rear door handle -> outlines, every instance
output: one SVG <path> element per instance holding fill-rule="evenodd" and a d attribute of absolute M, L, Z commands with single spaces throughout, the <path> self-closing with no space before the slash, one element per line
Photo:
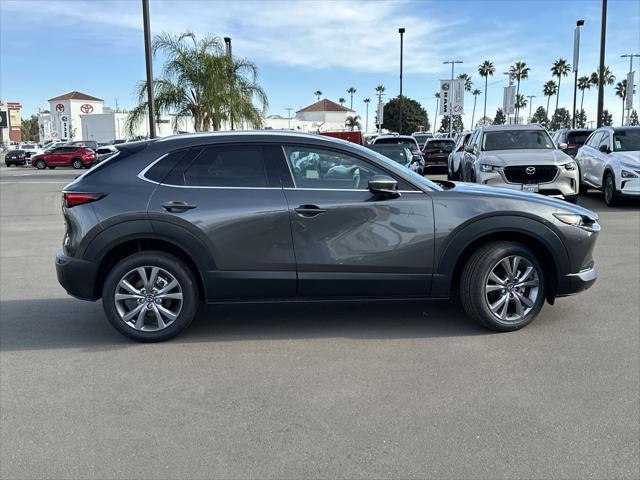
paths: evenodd
<path fill-rule="evenodd" d="M 196 205 L 187 204 L 186 202 L 178 201 L 167 202 L 162 204 L 164 209 L 170 212 L 181 212 L 192 209 L 196 208 Z"/>
<path fill-rule="evenodd" d="M 320 214 L 328 212 L 326 209 L 322 209 L 315 205 L 300 205 L 293 210 L 299 215 L 307 218 L 314 217 Z"/>

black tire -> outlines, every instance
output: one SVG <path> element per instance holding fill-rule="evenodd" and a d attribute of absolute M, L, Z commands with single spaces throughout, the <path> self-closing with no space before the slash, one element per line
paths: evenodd
<path fill-rule="evenodd" d="M 57 166 L 48 166 L 49 169 L 54 170 L 56 167 Z"/>
<path fill-rule="evenodd" d="M 134 254 L 123 259 L 110 271 L 105 280 L 102 293 L 103 308 L 108 320 L 114 328 L 124 335 L 139 342 L 158 342 L 167 340 L 177 335 L 189 326 L 194 318 L 199 306 L 198 289 L 193 273 L 182 261 L 172 255 L 159 251 L 149 251 Z M 115 299 L 116 288 L 121 279 L 130 271 L 140 266 L 157 266 L 169 272 L 178 282 L 182 291 L 183 301 L 181 309 L 177 317 L 172 323 L 162 330 L 148 332 L 137 330 L 124 322 L 118 312 Z"/>
<path fill-rule="evenodd" d="M 14 166 L 12 165 L 15 165 L 10 162 L 5 162 L 6 166 L 9 167 Z"/>
<path fill-rule="evenodd" d="M 605 202 L 607 206 L 613 207 L 619 205 L 620 201 L 618 192 L 615 188 L 615 180 L 612 172 L 608 171 L 604 174 L 603 183 L 603 189 Z"/>
<path fill-rule="evenodd" d="M 486 245 L 478 249 L 468 260 L 464 267 L 460 282 L 460 301 L 467 315 L 486 328 L 497 331 L 512 331 L 517 330 L 529 324 L 538 315 L 545 301 L 546 281 L 542 265 L 530 248 L 522 244 L 514 242 L 494 242 Z M 518 256 L 527 260 L 534 268 L 538 280 L 537 295 L 529 311 L 518 320 L 508 321 L 502 321 L 489 309 L 489 295 L 485 291 L 485 286 L 492 270 L 501 260 L 511 256 Z"/>
<path fill-rule="evenodd" d="M 80 169 L 84 166 L 82 160 L 77 158 L 75 159 L 73 159 L 71 165 L 74 169 Z"/>
<path fill-rule="evenodd" d="M 41 159 L 38 159 L 35 163 L 36 168 L 42 170 L 46 168 L 47 166 L 45 161 Z"/>

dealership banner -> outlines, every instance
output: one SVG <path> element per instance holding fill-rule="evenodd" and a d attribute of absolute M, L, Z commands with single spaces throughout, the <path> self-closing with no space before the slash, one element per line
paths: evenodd
<path fill-rule="evenodd" d="M 515 113 L 516 90 L 516 86 L 512 86 L 504 87 L 503 98 L 503 112 L 508 115 Z"/>
<path fill-rule="evenodd" d="M 634 93 L 633 95 L 634 87 L 633 89 L 634 83 L 634 71 L 627 73 L 627 86 L 626 91 L 625 108 L 629 110 L 633 109 Z"/>
<path fill-rule="evenodd" d="M 464 79 L 455 79 L 453 80 L 440 80 L 440 104 L 439 115 L 464 115 Z"/>
<path fill-rule="evenodd" d="M 380 101 L 377 106 L 377 124 L 381 126 L 384 122 L 384 104 Z"/>
<path fill-rule="evenodd" d="M 67 114 L 63 114 L 61 115 L 60 116 L 61 136 L 60 136 L 62 140 L 67 140 L 69 137 L 69 118 Z"/>

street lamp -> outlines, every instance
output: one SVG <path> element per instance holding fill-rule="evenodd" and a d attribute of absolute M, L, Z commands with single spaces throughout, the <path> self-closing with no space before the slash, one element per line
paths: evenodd
<path fill-rule="evenodd" d="M 630 65 L 628 78 L 631 78 L 633 81 L 633 76 L 631 75 L 633 72 L 633 57 L 640 57 L 640 54 L 625 54 L 620 56 L 623 58 L 630 58 Z M 630 86 L 628 80 L 627 82 L 626 93 L 625 97 L 630 94 L 633 96 L 633 90 L 634 86 L 632 81 Z M 630 114 L 631 110 L 629 107 L 627 110 L 627 124 L 631 123 L 630 122 Z M 624 117 L 624 111 L 623 114 Z"/>
<path fill-rule="evenodd" d="M 453 116 L 450 107 L 451 103 L 451 99 L 453 95 L 453 91 L 454 87 L 453 88 L 454 76 L 454 68 L 455 64 L 460 64 L 464 61 L 456 60 L 451 60 L 449 61 L 444 61 L 443 64 L 451 64 L 451 81 L 449 91 L 449 96 L 450 94 L 449 101 L 449 138 L 453 138 L 452 131 Z"/>
<path fill-rule="evenodd" d="M 152 52 L 151 47 L 151 39 L 149 19 L 149 0 L 142 0 L 143 18 L 143 24 L 145 48 L 146 74 L 148 111 L 149 117 L 149 137 L 153 139 L 156 137 L 155 124 L 155 106 L 153 92 Z"/>
<path fill-rule="evenodd" d="M 574 43 L 573 64 L 574 78 L 573 99 L 573 103 L 572 128 L 576 128 L 576 108 L 577 94 L 578 72 L 579 55 L 580 33 L 580 27 L 584 25 L 584 20 L 577 20 L 576 25 L 574 32 Z"/>
<path fill-rule="evenodd" d="M 226 49 L 226 55 L 231 61 L 232 57 L 231 37 L 223 37 Z M 234 130 L 233 112 L 230 106 L 230 124 L 231 130 Z"/>
<path fill-rule="evenodd" d="M 529 96 L 525 96 L 529 99 L 529 104 L 530 110 L 529 115 L 529 119 L 528 123 L 531 123 L 532 115 L 532 99 L 537 97 L 534 95 L 527 95 Z"/>
<path fill-rule="evenodd" d="M 398 33 L 399 31 L 400 37 L 400 82 L 399 105 L 399 124 L 398 133 L 402 135 L 402 124 L 403 102 L 403 37 L 405 32 L 405 28 L 399 28 Z"/>
<path fill-rule="evenodd" d="M 604 106 L 604 83 L 605 61 L 606 28 L 607 8 L 607 0 L 602 0 L 601 29 L 599 65 L 598 86 L 598 93 L 597 112 L 596 125 L 599 129 L 602 125 L 602 118 Z"/>

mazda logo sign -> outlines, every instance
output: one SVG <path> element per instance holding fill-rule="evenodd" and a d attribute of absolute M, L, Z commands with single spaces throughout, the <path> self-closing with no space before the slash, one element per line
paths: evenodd
<path fill-rule="evenodd" d="M 535 174 L 536 170 L 536 168 L 534 167 L 528 167 L 526 168 L 526 172 L 528 175 L 532 175 Z"/>

